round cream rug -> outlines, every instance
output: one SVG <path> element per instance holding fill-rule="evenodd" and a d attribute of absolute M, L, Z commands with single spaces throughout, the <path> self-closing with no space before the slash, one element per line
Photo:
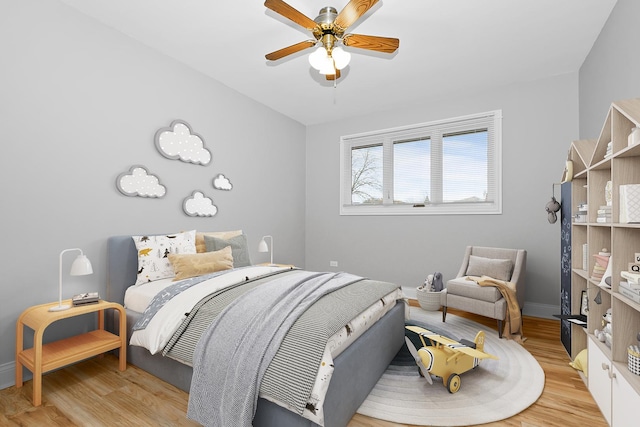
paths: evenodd
<path fill-rule="evenodd" d="M 496 331 L 462 317 L 448 314 L 446 324 L 441 321 L 442 313 L 438 311 L 430 312 L 417 307 L 410 307 L 411 312 L 408 324 L 416 324 L 456 340 L 465 339 L 472 341 L 479 330 L 486 331 L 485 351 L 499 357 L 499 360 L 484 359 L 477 368 L 461 375 L 461 389 L 455 394 L 449 393 L 440 378 L 434 377 L 432 386 L 419 375 L 417 366 L 405 346 L 396 357 L 357 412 L 367 416 L 398 423 L 431 426 L 466 426 L 497 421 L 508 418 L 524 410 L 538 399 L 544 387 L 545 375 L 537 361 L 523 346 L 511 340 L 499 339 Z"/>

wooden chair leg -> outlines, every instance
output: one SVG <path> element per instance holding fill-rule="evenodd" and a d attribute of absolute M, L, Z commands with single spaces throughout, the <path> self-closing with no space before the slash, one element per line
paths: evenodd
<path fill-rule="evenodd" d="M 442 306 L 442 322 L 445 322 L 447 311 L 447 306 Z"/>
<path fill-rule="evenodd" d="M 497 322 L 498 326 L 498 330 L 499 338 L 502 338 L 503 328 L 503 320 L 498 319 Z"/>

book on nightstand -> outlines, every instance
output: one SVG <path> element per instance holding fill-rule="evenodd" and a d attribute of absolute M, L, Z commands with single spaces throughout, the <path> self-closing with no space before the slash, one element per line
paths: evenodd
<path fill-rule="evenodd" d="M 72 302 L 73 306 L 76 306 L 89 304 L 98 303 L 100 298 L 98 292 L 92 292 L 88 293 L 78 294 L 72 297 Z"/>

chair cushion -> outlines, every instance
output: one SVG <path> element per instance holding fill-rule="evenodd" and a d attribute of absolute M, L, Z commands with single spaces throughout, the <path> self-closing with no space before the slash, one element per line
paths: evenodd
<path fill-rule="evenodd" d="M 503 297 L 497 288 L 492 286 L 486 287 L 480 287 L 475 281 L 467 280 L 464 276 L 447 281 L 447 295 L 456 295 L 469 298 L 494 303 Z"/>
<path fill-rule="evenodd" d="M 509 259 L 494 259 L 470 255 L 466 275 L 471 276 L 481 276 L 485 275 L 500 280 L 509 281 L 511 278 L 513 267 L 513 262 Z"/>

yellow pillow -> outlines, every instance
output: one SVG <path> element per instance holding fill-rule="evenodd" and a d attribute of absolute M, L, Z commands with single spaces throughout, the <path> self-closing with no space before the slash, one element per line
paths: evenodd
<path fill-rule="evenodd" d="M 587 372 L 588 368 L 588 360 L 587 349 L 584 349 L 579 352 L 574 361 L 569 363 L 572 368 L 582 371 L 586 377 L 588 376 Z"/>
<path fill-rule="evenodd" d="M 231 247 L 228 246 L 220 250 L 210 252 L 191 254 L 169 254 L 168 257 L 173 267 L 175 274 L 174 282 L 175 281 L 233 268 L 233 260 Z"/>
<path fill-rule="evenodd" d="M 206 252 L 206 247 L 204 239 L 205 235 L 227 240 L 230 238 L 235 237 L 242 234 L 242 230 L 235 230 L 231 231 L 209 232 L 197 232 L 195 240 L 196 250 L 197 253 L 202 253 Z"/>

